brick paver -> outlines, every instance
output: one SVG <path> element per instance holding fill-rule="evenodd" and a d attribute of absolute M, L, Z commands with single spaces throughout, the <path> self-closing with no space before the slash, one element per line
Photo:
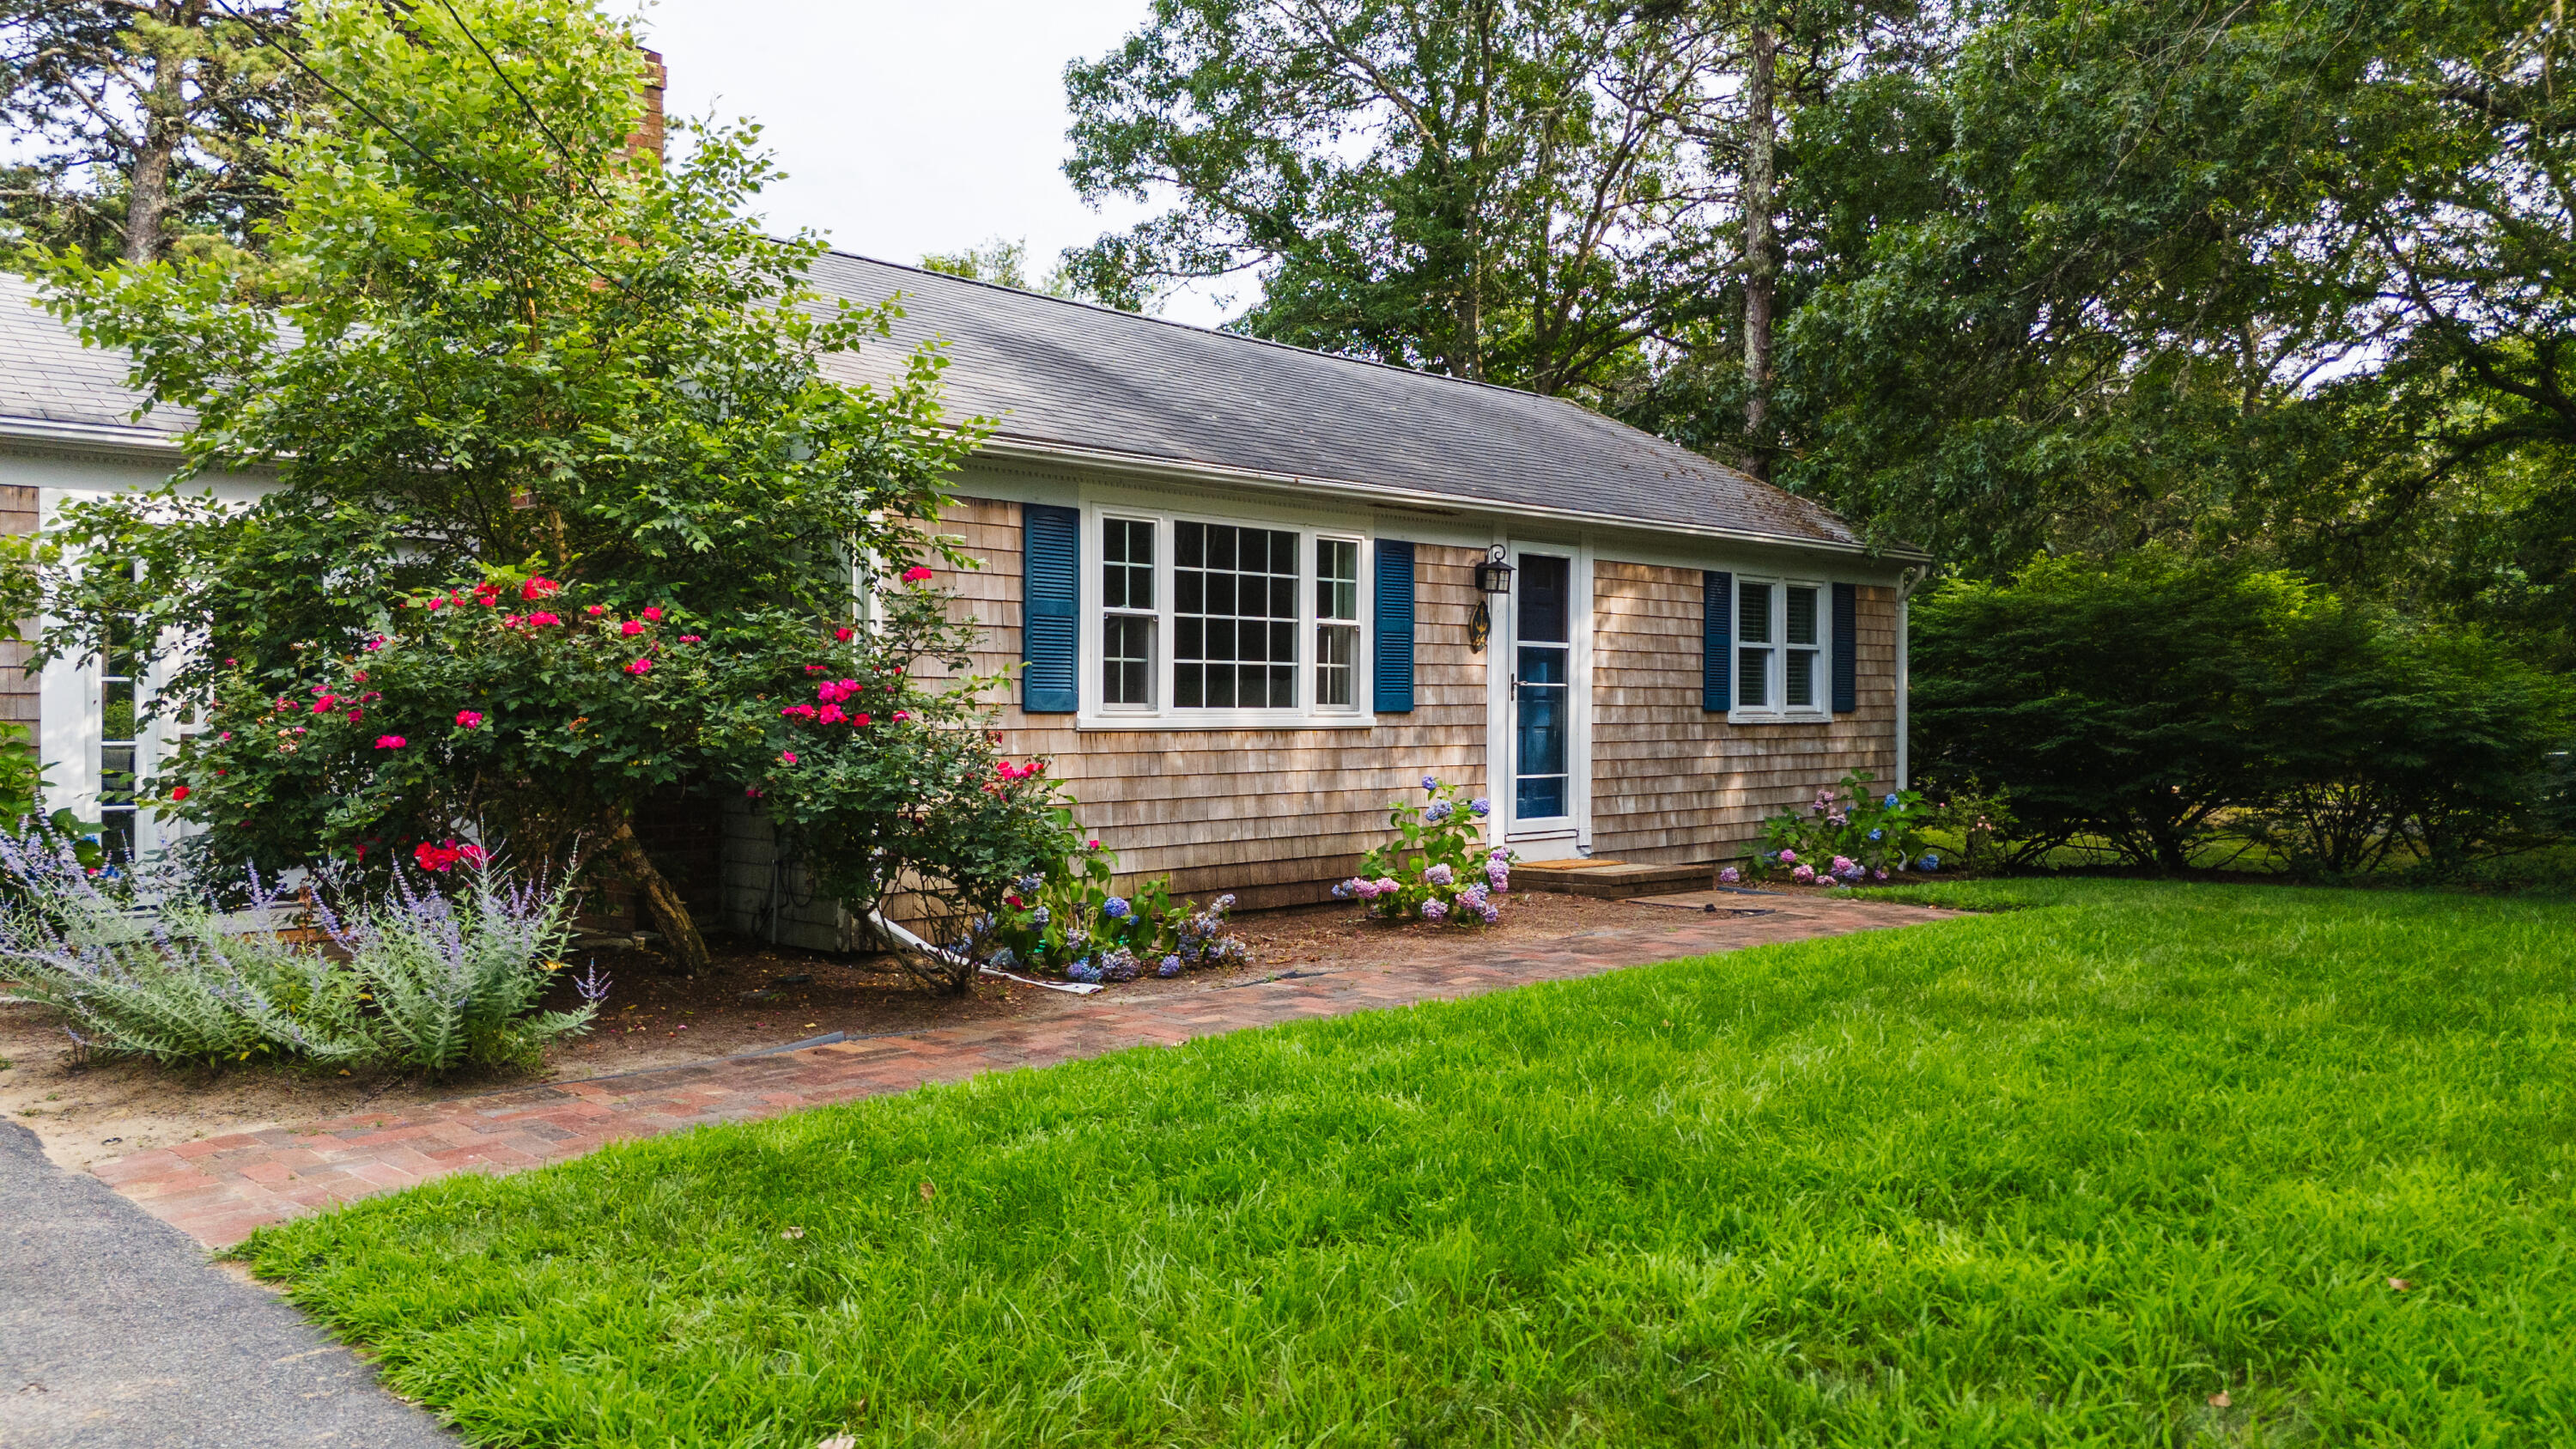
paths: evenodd
<path fill-rule="evenodd" d="M 1366 968 L 1123 1000 L 1113 993 L 1023 1020 L 967 1024 L 756 1057 L 725 1059 L 603 1079 L 544 1084 L 440 1103 L 404 1114 L 368 1113 L 206 1139 L 106 1160 L 91 1169 L 117 1191 L 210 1247 L 231 1246 L 255 1228 L 457 1171 L 500 1173 L 568 1159 L 607 1143 L 710 1123 L 747 1120 L 1006 1069 L 1041 1065 L 1282 1022 L 1463 997 L 1540 981 L 1578 978 L 1632 965 L 1941 918 L 1951 913 L 1881 902 L 1735 894 L 1662 899 L 1772 911 L 1747 918 L 1640 904 L 1639 924 L 1593 931 L 1461 963 Z"/>

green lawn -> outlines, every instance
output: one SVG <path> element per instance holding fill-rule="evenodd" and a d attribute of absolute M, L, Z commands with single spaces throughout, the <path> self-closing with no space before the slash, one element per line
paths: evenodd
<path fill-rule="evenodd" d="M 2027 910 L 1635 970 L 1446 1005 L 1268 1030 L 626 1146 L 506 1181 L 461 1177 L 261 1234 L 247 1252 L 314 1314 L 380 1353 L 389 1381 L 455 1418 L 477 1444 L 810 1446 L 837 1431 L 869 1444 L 2544 1444 L 2576 1441 L 2575 904 L 2525 899 L 2096 881 L 1953 885 L 1919 895 Z"/>

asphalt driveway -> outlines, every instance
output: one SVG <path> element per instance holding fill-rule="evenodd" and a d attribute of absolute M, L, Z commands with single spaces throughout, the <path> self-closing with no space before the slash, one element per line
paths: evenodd
<path fill-rule="evenodd" d="M 457 1441 L 424 1412 L 386 1393 L 365 1363 L 310 1325 L 283 1300 L 209 1265 L 203 1248 L 89 1175 L 54 1167 L 27 1128 L 0 1121 L 0 1449 L 264 1449 L 323 1445 L 356 1449 L 454 1449 Z"/>

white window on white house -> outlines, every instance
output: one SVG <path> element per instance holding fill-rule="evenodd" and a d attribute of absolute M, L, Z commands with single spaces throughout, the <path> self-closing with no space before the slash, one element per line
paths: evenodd
<path fill-rule="evenodd" d="M 1316 674 L 1315 697 L 1318 708 L 1341 711 L 1357 709 L 1360 543 L 1354 539 L 1318 538 L 1316 542 L 1315 600 Z"/>
<path fill-rule="evenodd" d="M 1156 549 L 1157 524 L 1150 520 L 1110 518 L 1103 521 L 1103 559 L 1102 700 L 1107 707 L 1125 710 L 1151 710 L 1159 671 L 1155 644 L 1158 631 Z"/>
<path fill-rule="evenodd" d="M 110 623 L 106 647 L 101 656 L 101 722 L 98 767 L 101 845 L 111 859 L 121 864 L 134 860 L 138 844 L 138 806 L 136 788 L 139 743 L 140 667 L 133 621 L 120 617 Z"/>
<path fill-rule="evenodd" d="M 1175 524 L 1174 605 L 1174 701 L 1177 708 L 1288 710 L 1297 706 L 1299 535 L 1291 531 L 1186 521 Z"/>
<path fill-rule="evenodd" d="M 1822 646 L 1827 634 L 1825 591 L 1821 584 L 1738 578 L 1736 602 L 1736 672 L 1733 715 L 1816 716 L 1824 712 Z"/>

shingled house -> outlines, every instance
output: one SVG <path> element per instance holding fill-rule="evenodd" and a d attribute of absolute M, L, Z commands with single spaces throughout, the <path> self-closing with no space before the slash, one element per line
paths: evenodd
<path fill-rule="evenodd" d="M 1124 867 L 1261 905 L 1321 897 L 1384 832 L 1386 804 L 1434 774 L 1492 797 L 1492 832 L 1524 857 L 1699 863 L 1740 852 L 1762 817 L 1859 768 L 1889 780 L 1903 773 L 1903 573 L 1920 555 L 1872 550 L 1830 511 L 1564 400 L 1367 363 L 869 260 L 832 254 L 814 275 L 821 289 L 867 303 L 900 296 L 896 346 L 841 360 L 850 380 L 880 378 L 912 343 L 944 342 L 951 411 L 996 419 L 996 431 L 955 482 L 958 503 L 942 523 L 984 566 L 941 579 L 988 628 L 988 663 L 1016 673 L 999 721 L 1011 752 L 1050 757 Z M 11 278 L 0 293 L 0 520 L 23 529 L 68 496 L 157 484 L 172 468 L 182 415 L 133 420 L 122 359 L 84 349 Z M 90 663 L 56 665 L 5 701 L 12 717 L 40 721 L 43 753 L 65 802 L 153 846 L 156 827 L 119 787 L 167 742 L 125 734 L 137 681 Z M 730 821 L 723 847 L 732 923 L 824 943 L 845 930 L 827 902 L 792 910 L 756 817 Z"/>

